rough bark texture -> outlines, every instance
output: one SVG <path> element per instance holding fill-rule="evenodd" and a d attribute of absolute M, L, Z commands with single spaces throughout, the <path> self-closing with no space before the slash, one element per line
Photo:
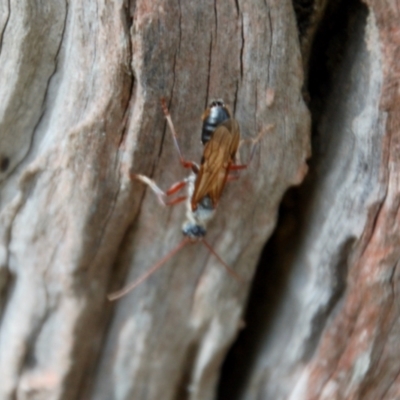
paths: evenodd
<path fill-rule="evenodd" d="M 279 226 L 265 255 L 266 264 L 260 266 L 271 270 L 258 275 L 248 312 L 249 328 L 227 361 L 236 366 L 241 352 L 246 351 L 240 362 L 249 366 L 244 374 L 226 367 L 221 392 L 233 399 L 330 399 L 400 399 L 399 372 L 399 274 L 397 268 L 400 256 L 399 203 L 399 85 L 400 17 L 400 2 L 341 1 L 328 3 L 327 7 L 315 11 L 325 13 L 314 37 L 305 39 L 313 41 L 310 57 L 308 82 L 313 118 L 313 154 L 310 164 L 310 173 L 302 187 L 291 192 L 284 201 Z M 226 389 L 229 375 L 237 377 L 233 388 Z M 309 47 L 303 46 L 305 57 Z"/>
<path fill-rule="evenodd" d="M 319 0 L 187 1 L 173 0 L 5 2 L 0 5 L 0 400 L 17 399 L 220 399 L 245 400 L 400 399 L 399 291 L 400 117 L 400 65 L 400 1 Z M 155 195 L 141 183 L 130 179 L 130 172 L 149 175 L 165 189 L 188 174 L 181 166 L 159 104 L 161 96 L 167 99 L 185 159 L 201 160 L 200 117 L 210 98 L 224 98 L 239 122 L 243 138 L 252 138 L 271 124 L 249 169 L 240 173 L 240 180 L 228 184 L 206 237 L 218 253 L 246 282 L 238 284 L 200 243 L 186 247 L 134 291 L 117 303 L 108 302 L 105 295 L 144 273 L 181 241 L 185 206 L 161 207 Z M 279 224 L 264 253 L 251 291 L 257 261 L 276 224 L 280 204 Z M 242 145 L 241 161 L 249 157 L 249 145 Z M 306 107 L 302 96 L 308 99 L 313 122 Z M 229 356 L 228 350 L 246 323 Z"/>
<path fill-rule="evenodd" d="M 23 0 L 17 4 L 2 2 L 0 77 L 2 100 L 0 108 L 1 172 L 1 242 L 0 253 L 2 308 L 0 346 L 0 399 L 145 399 L 213 399 L 222 361 L 241 325 L 242 314 L 259 254 L 275 225 L 278 206 L 286 188 L 301 182 L 307 170 L 306 160 L 309 155 L 309 115 L 301 95 L 303 75 L 294 14 L 290 1 L 217 2 L 141 1 L 53 1 L 34 3 Z M 158 102 L 161 96 L 167 97 L 185 158 L 201 160 L 200 117 L 210 98 L 223 98 L 238 119 L 244 139 L 254 137 L 269 124 L 275 125 L 262 139 L 259 153 L 239 181 L 229 184 L 219 205 L 218 215 L 209 228 L 208 239 L 226 262 L 246 279 L 243 285 L 233 280 L 202 245 L 188 246 L 136 290 L 118 303 L 109 304 L 105 295 L 145 271 L 181 240 L 180 228 L 184 215 L 184 207 L 161 208 L 152 192 L 130 178 L 129 172 L 148 174 L 164 188 L 187 174 L 181 167 Z M 242 159 L 249 155 L 244 144 Z"/>

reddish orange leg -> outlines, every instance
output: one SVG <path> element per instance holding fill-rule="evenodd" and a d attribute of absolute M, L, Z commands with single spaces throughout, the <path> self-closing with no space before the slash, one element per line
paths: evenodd
<path fill-rule="evenodd" d="M 240 165 L 235 164 L 231 164 L 228 169 L 230 170 L 228 171 L 234 171 L 246 169 L 248 166 L 248 164 L 238 164 Z"/>
<path fill-rule="evenodd" d="M 187 196 L 183 196 L 179 197 L 170 201 L 166 202 L 165 205 L 170 206 L 178 204 L 186 200 L 187 198 Z"/>
<path fill-rule="evenodd" d="M 186 180 L 182 180 L 182 181 L 177 182 L 170 187 L 166 192 L 166 196 L 172 195 L 173 194 L 179 191 L 185 186 L 187 182 Z"/>
<path fill-rule="evenodd" d="M 228 167 L 228 171 L 233 171 L 233 173 L 227 175 L 226 180 L 226 182 L 231 182 L 239 179 L 240 175 L 238 174 L 238 170 L 239 170 L 247 168 L 247 165 L 237 165 L 233 164 Z"/>
<path fill-rule="evenodd" d="M 170 201 L 165 201 L 166 197 L 178 192 L 186 185 L 187 181 L 186 179 L 183 180 L 174 184 L 165 192 L 151 179 L 144 175 L 138 174 L 131 174 L 131 178 L 134 179 L 139 180 L 149 186 L 151 190 L 155 193 L 160 203 L 165 206 L 168 205 L 174 205 L 179 203 L 185 200 L 187 196 L 182 196 L 177 198 Z"/>
<path fill-rule="evenodd" d="M 179 191 L 187 184 L 187 180 L 185 179 L 183 180 L 178 182 L 172 185 L 166 192 L 166 196 L 169 196 Z M 182 202 L 186 200 L 188 196 L 181 196 L 177 198 L 166 202 L 166 206 L 174 205 Z"/>
<path fill-rule="evenodd" d="M 239 175 L 238 171 L 242 170 L 247 168 L 247 165 L 242 165 L 232 164 L 228 167 L 228 171 L 230 172 L 232 171 L 233 173 L 227 175 L 226 182 L 237 180 L 238 180 L 240 175 Z"/>

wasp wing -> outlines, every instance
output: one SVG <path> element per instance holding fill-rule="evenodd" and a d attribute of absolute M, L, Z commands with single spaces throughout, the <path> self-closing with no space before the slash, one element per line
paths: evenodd
<path fill-rule="evenodd" d="M 220 198 L 228 176 L 229 167 L 234 160 L 240 141 L 240 134 L 238 122 L 233 119 L 229 119 L 218 126 L 213 133 L 209 141 L 206 143 L 200 168 L 198 175 L 196 179 L 194 191 L 191 204 L 193 210 L 197 208 L 197 204 L 206 196 L 210 198 L 215 208 Z"/>

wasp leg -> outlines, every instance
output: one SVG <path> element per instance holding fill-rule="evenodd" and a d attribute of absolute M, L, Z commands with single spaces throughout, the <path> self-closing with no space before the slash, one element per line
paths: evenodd
<path fill-rule="evenodd" d="M 131 174 L 131 178 L 139 180 L 149 186 L 151 190 L 155 193 L 160 203 L 165 206 L 166 204 L 164 198 L 166 197 L 166 193 L 160 188 L 158 186 L 153 180 L 144 175 L 136 174 Z"/>
<path fill-rule="evenodd" d="M 168 196 L 178 192 L 179 191 L 187 184 L 187 180 L 185 179 L 183 180 L 175 183 L 166 191 L 166 195 Z"/>
<path fill-rule="evenodd" d="M 187 179 L 175 183 L 165 192 L 151 179 L 145 175 L 135 174 L 131 174 L 131 178 L 139 180 L 149 186 L 151 190 L 155 193 L 160 203 L 165 206 L 168 205 L 172 205 L 177 204 L 185 200 L 186 196 L 179 197 L 176 199 L 169 201 L 165 201 L 165 198 L 181 190 L 187 183 Z"/>
<path fill-rule="evenodd" d="M 247 164 L 232 164 L 228 167 L 229 171 L 235 171 L 245 169 L 247 168 L 250 162 Z"/>
<path fill-rule="evenodd" d="M 187 198 L 187 196 L 182 196 L 172 200 L 165 203 L 168 206 L 170 206 L 178 204 L 186 200 Z"/>
<path fill-rule="evenodd" d="M 195 162 L 186 160 L 183 157 L 180 148 L 178 140 L 178 136 L 175 129 L 172 119 L 167 106 L 166 101 L 163 97 L 161 101 L 162 108 L 169 127 L 172 134 L 173 139 L 175 147 L 177 150 L 180 160 L 181 163 L 184 168 L 190 168 L 194 171 L 192 172 L 198 173 L 199 171 L 199 167 Z"/>
<path fill-rule="evenodd" d="M 251 142 L 252 144 L 251 152 L 250 153 L 250 157 L 247 163 L 248 164 L 232 164 L 229 168 L 229 170 L 237 170 L 246 169 L 251 162 L 253 158 L 257 148 L 257 146 L 261 140 L 264 135 L 268 132 L 272 130 L 275 126 L 274 124 L 268 124 L 255 138 L 245 139 L 241 140 L 239 144 L 238 150 L 239 150 L 241 146 L 245 143 L 247 142 Z M 239 151 L 238 152 L 240 155 Z"/>
<path fill-rule="evenodd" d="M 187 180 L 185 178 L 184 180 L 177 182 L 170 187 L 166 192 L 166 196 L 169 196 L 180 191 L 187 184 Z M 166 203 L 167 206 L 174 205 L 182 202 L 186 200 L 188 196 L 181 196 L 167 202 Z"/>

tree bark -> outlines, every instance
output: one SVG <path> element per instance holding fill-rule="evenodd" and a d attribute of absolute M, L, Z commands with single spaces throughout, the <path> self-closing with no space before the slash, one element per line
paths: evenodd
<path fill-rule="evenodd" d="M 93 0 L 37 3 L 25 2 L 2 4 L 1 79 L 3 98 L 1 106 L 1 265 L 2 309 L 0 351 L 0 399 L 129 399 L 213 399 L 222 360 L 240 327 L 243 310 L 259 253 L 274 227 L 279 203 L 288 186 L 300 183 L 307 170 L 305 162 L 309 154 L 309 115 L 301 96 L 302 70 L 294 14 L 290 2 L 207 2 L 139 1 L 133 2 Z M 180 226 L 184 217 L 184 207 L 161 208 L 154 195 L 140 183 L 131 181 L 130 172 L 152 176 L 163 188 L 184 176 L 158 101 L 166 96 L 184 156 L 199 162 L 203 151 L 200 143 L 201 115 L 210 98 L 223 98 L 239 121 L 243 138 L 253 138 L 271 123 L 274 128 L 262 137 L 259 154 L 237 182 L 228 185 L 218 208 L 218 214 L 209 229 L 208 239 L 220 256 L 246 280 L 242 285 L 233 280 L 201 244 L 186 247 L 158 272 L 118 303 L 109 304 L 106 294 L 143 273 L 181 240 Z M 242 158 L 249 155 L 244 144 Z"/>
<path fill-rule="evenodd" d="M 312 25 L 304 37 L 303 54 L 309 67 L 308 86 L 313 123 L 310 173 L 301 187 L 290 192 L 283 202 L 278 228 L 266 251 L 265 258 L 269 272 L 259 272 L 248 310 L 249 330 L 243 334 L 227 362 L 238 366 L 239 354 L 244 348 L 247 355 L 240 360 L 246 367 L 246 374 L 225 367 L 221 393 L 229 394 L 231 399 L 363 399 L 396 399 L 400 397 L 399 374 L 399 276 L 397 267 L 399 260 L 399 146 L 399 82 L 399 2 L 342 1 L 323 4 L 312 12 L 323 15 L 312 15 L 311 21 L 321 21 L 316 28 Z M 233 376 L 236 384 L 227 390 L 227 380 Z"/>
<path fill-rule="evenodd" d="M 399 3 L 379 1 L 255 1 L 207 2 L 77 0 L 34 2 L 0 2 L 0 264 L 0 399 L 216 399 L 395 399 L 400 397 L 398 332 L 399 188 L 399 48 Z M 243 284 L 235 281 L 201 243 L 185 247 L 157 272 L 120 301 L 110 304 L 106 295 L 143 274 L 182 240 L 181 226 L 185 216 L 185 206 L 161 207 L 152 191 L 130 176 L 136 172 L 151 177 L 164 189 L 189 174 L 182 167 L 160 106 L 160 97 L 166 97 L 184 158 L 201 162 L 201 115 L 211 98 L 223 98 L 238 121 L 243 139 L 250 139 L 265 131 L 254 159 L 237 181 L 228 183 L 206 237 L 223 260 L 246 280 Z M 265 250 L 252 287 L 257 261 L 278 220 L 278 225 Z M 240 149 L 241 162 L 249 159 L 250 147 L 246 141 Z M 302 96 L 309 100 L 310 115 Z M 240 331 L 239 339 L 227 355 Z"/>

